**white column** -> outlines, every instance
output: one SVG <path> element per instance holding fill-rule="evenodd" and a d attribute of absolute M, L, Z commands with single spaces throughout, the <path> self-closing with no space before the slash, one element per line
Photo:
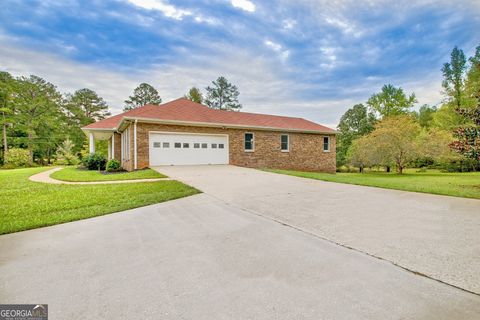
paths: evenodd
<path fill-rule="evenodd" d="M 89 150 L 90 154 L 96 153 L 95 152 L 95 142 L 93 133 L 90 133 L 89 136 Z"/>
<path fill-rule="evenodd" d="M 135 120 L 134 125 L 134 170 L 138 169 L 137 168 L 137 120 Z"/>
<path fill-rule="evenodd" d="M 115 141 L 114 136 L 115 138 L 115 133 L 112 134 L 111 147 L 112 159 L 115 159 Z"/>

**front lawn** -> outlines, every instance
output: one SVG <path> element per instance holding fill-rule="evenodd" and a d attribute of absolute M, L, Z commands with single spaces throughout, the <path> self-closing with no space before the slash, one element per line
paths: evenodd
<path fill-rule="evenodd" d="M 197 189 L 176 181 L 143 182 L 124 184 L 78 185 L 64 185 L 40 183 L 30 181 L 27 177 L 52 168 L 34 168 L 7 170 L 0 170 L 0 230 L 0 234 L 3 234 L 52 225 L 107 214 L 175 199 L 199 193 Z"/>
<path fill-rule="evenodd" d="M 453 196 L 480 199 L 480 172 L 462 173 L 443 173 L 436 170 L 432 170 L 425 172 L 418 172 L 414 169 L 410 169 L 403 174 L 379 172 L 353 173 L 340 173 L 334 174 L 305 172 L 285 170 L 268 170 L 268 171 L 295 176 L 334 182 L 377 187 L 400 190 Z"/>
<path fill-rule="evenodd" d="M 115 180 L 133 180 L 137 179 L 160 178 L 164 178 L 167 177 L 151 169 L 140 170 L 136 171 L 128 172 L 108 173 L 104 173 L 94 170 L 79 169 L 75 167 L 67 167 L 63 169 L 58 171 L 57 171 L 50 175 L 52 178 L 65 181 L 78 182 L 110 181 Z"/>

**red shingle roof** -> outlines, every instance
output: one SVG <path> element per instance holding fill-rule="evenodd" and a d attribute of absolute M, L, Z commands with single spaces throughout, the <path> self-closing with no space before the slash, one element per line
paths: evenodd
<path fill-rule="evenodd" d="M 82 129 L 116 129 L 124 118 L 136 118 L 194 123 L 223 125 L 228 126 L 261 127 L 265 128 L 328 133 L 336 131 L 332 129 L 301 118 L 288 117 L 262 114 L 217 110 L 207 107 L 184 98 L 180 98 L 160 105 L 146 105 L 99 121 L 86 126 Z"/>

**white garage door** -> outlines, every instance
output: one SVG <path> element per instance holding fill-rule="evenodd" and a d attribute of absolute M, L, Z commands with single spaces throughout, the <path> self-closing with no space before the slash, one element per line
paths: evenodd
<path fill-rule="evenodd" d="M 228 135 L 213 135 L 188 133 L 184 134 L 174 133 L 150 133 L 149 138 L 149 156 L 150 166 L 167 165 L 185 165 L 208 164 L 229 164 Z"/>

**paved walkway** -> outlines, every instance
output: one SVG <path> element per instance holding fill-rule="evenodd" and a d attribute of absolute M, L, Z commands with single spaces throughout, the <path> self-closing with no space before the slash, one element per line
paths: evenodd
<path fill-rule="evenodd" d="M 49 170 L 30 176 L 29 180 L 36 182 L 48 183 L 55 184 L 70 184 L 77 185 L 100 184 L 111 184 L 128 183 L 151 182 L 159 181 L 172 180 L 169 178 L 160 178 L 146 179 L 124 180 L 101 181 L 79 182 L 74 182 L 58 180 L 50 177 L 51 174 L 64 168 L 58 167 L 53 169 Z"/>
<path fill-rule="evenodd" d="M 469 199 L 327 182 L 272 173 L 251 169 L 225 165 L 207 166 L 172 166 L 158 167 L 157 171 L 190 185 L 232 206 L 288 225 L 330 241 L 366 254 L 389 261 L 395 265 L 466 290 L 480 294 L 480 200 Z"/>

